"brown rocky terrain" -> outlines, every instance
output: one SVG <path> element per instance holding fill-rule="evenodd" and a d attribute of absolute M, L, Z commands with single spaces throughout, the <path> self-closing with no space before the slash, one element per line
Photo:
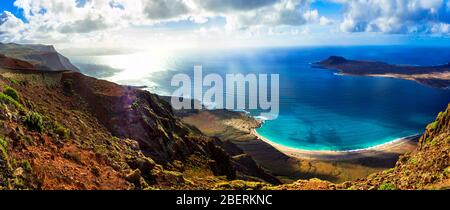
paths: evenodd
<path fill-rule="evenodd" d="M 230 143 L 226 144 L 216 139 L 205 136 L 195 128 L 185 124 L 173 115 L 170 105 L 155 95 L 137 88 L 120 86 L 110 82 L 99 80 L 72 71 L 46 72 L 37 72 L 23 71 L 17 70 L 5 69 L 0 71 L 0 158 L 0 189 L 209 189 L 216 183 L 229 180 L 240 179 L 251 181 L 261 181 L 278 184 L 278 180 L 261 169 L 252 159 Z"/>
<path fill-rule="evenodd" d="M 0 66 L 1 68 L 12 69 L 27 69 L 31 70 L 35 69 L 35 66 L 25 61 L 20 60 L 12 58 L 7 57 L 1 54 L 0 55 Z"/>
<path fill-rule="evenodd" d="M 254 120 L 238 113 L 224 111 L 219 114 L 198 112 L 196 116 L 189 113 L 178 114 L 183 120 L 176 116 L 167 102 L 158 96 L 135 87 L 122 86 L 109 82 L 95 79 L 73 71 L 38 71 L 20 70 L 28 65 L 26 61 L 9 62 L 14 60 L 4 56 L 6 61 L 0 69 L 0 189 L 276 189 L 302 190 L 309 189 L 447 189 L 450 185 L 450 140 L 450 108 L 440 114 L 435 122 L 429 125 L 421 138 L 417 149 L 400 157 L 394 168 L 372 174 L 368 177 L 338 184 L 316 178 L 328 179 L 323 174 L 325 168 L 335 167 L 334 163 L 319 168 L 316 162 L 313 172 L 305 174 L 297 167 L 299 162 L 280 153 L 274 153 L 274 148 L 253 139 L 250 130 L 259 125 Z M 199 121 L 198 115 L 212 123 Z M 291 183 L 282 185 L 279 179 Z M 293 176 L 282 176 L 292 172 Z M 198 128 L 191 126 L 196 122 Z M 272 176 L 268 170 L 279 177 Z M 267 155 L 262 155 L 261 150 Z"/>

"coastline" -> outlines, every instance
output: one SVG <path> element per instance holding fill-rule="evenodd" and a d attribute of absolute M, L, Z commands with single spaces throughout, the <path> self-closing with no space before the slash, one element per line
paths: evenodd
<path fill-rule="evenodd" d="M 402 154 L 410 150 L 416 146 L 420 135 L 416 135 L 400 138 L 383 144 L 368 148 L 364 149 L 353 150 L 345 151 L 335 151 L 305 150 L 293 148 L 276 143 L 259 134 L 256 129 L 252 129 L 251 134 L 257 137 L 259 140 L 271 145 L 274 148 L 288 156 L 298 159 L 321 160 L 334 161 L 345 160 L 358 159 L 362 157 L 375 157 L 379 156 L 383 154 Z"/>
<path fill-rule="evenodd" d="M 344 76 L 345 75 L 356 76 L 379 77 L 400 79 L 414 81 L 421 85 L 441 89 L 450 89 L 450 64 L 446 64 L 433 66 L 403 65 L 389 64 L 380 62 L 348 60 L 343 57 L 337 56 L 332 56 L 327 59 L 319 62 L 314 63 L 311 65 L 315 68 L 325 69 L 337 71 L 336 75 Z M 379 69 L 383 69 L 381 73 Z"/>
<path fill-rule="evenodd" d="M 413 75 L 391 74 L 358 74 L 346 73 L 340 70 L 337 70 L 340 72 L 334 73 L 334 75 L 339 76 L 353 76 L 372 77 L 387 78 L 404 80 L 411 81 L 418 83 L 418 84 L 433 88 L 442 89 L 444 90 L 449 89 L 449 86 L 443 85 L 436 82 L 439 81 L 450 81 L 450 72 L 444 73 L 435 73 L 435 75 Z"/>
<path fill-rule="evenodd" d="M 280 145 L 263 138 L 255 130 L 263 124 L 264 120 L 248 115 L 247 113 L 223 110 L 203 110 L 199 112 L 185 113 L 177 113 L 180 118 L 186 123 L 196 127 L 206 135 L 216 137 L 220 139 L 224 142 L 231 142 L 244 152 L 252 157 L 256 163 L 286 183 L 291 183 L 299 179 L 303 179 L 318 178 L 336 183 L 340 183 L 366 177 L 371 174 L 394 167 L 400 155 L 413 151 L 417 148 L 418 138 L 411 138 L 410 142 L 403 139 L 387 143 L 387 144 L 370 149 L 346 152 L 308 151 L 297 150 Z"/>

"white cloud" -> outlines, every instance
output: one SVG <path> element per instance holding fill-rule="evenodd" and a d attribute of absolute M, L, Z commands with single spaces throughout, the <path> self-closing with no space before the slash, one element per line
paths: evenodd
<path fill-rule="evenodd" d="M 2 39 L 9 42 L 14 41 L 18 41 L 16 40 L 20 39 L 21 35 L 22 34 L 24 29 L 24 25 L 23 21 L 15 17 L 14 15 L 7 11 L 4 11 L 0 16 L 0 39 Z"/>
<path fill-rule="evenodd" d="M 431 29 L 431 32 L 434 33 L 439 33 L 450 34 L 450 24 L 442 23 L 438 24 L 434 24 Z"/>
<path fill-rule="evenodd" d="M 246 29 L 250 27 L 257 26 L 297 26 L 312 22 L 317 22 L 319 19 L 319 15 L 317 10 L 310 10 L 308 6 L 309 6 L 309 1 L 301 0 L 282 0 L 270 7 L 265 7 L 243 13 L 238 13 L 227 15 L 227 27 L 233 29 Z"/>
<path fill-rule="evenodd" d="M 320 25 L 330 25 L 334 23 L 334 21 L 327 18 L 323 16 L 321 17 L 320 17 L 319 21 Z"/>
<path fill-rule="evenodd" d="M 395 33 L 447 33 L 449 32 L 436 30 L 442 25 L 450 23 L 450 11 L 448 8 L 449 0 L 350 0 L 348 1 L 341 1 L 345 6 L 344 18 L 340 26 L 341 30 L 347 32 L 372 32 Z"/>
<path fill-rule="evenodd" d="M 279 0 L 224 0 L 197 0 L 198 5 L 205 9 L 209 11 L 218 12 L 224 12 L 245 11 L 252 10 L 267 6 L 269 6 L 274 4 Z"/>
<path fill-rule="evenodd" d="M 297 26 L 310 23 L 321 24 L 329 24 L 331 21 L 319 15 L 319 11 L 310 9 L 311 0 L 229 0 L 225 1 L 213 0 L 91 0 L 15 0 L 14 5 L 22 11 L 25 19 L 25 23 L 10 13 L 0 25 L 1 32 L 0 42 L 7 39 L 24 40 L 34 42 L 64 42 L 80 40 L 101 40 L 114 30 L 118 30 L 136 26 L 147 26 L 167 22 L 185 20 L 198 24 L 203 24 L 214 18 L 221 17 L 226 20 L 226 24 L 222 26 L 230 30 L 238 30 L 262 27 Z"/>
<path fill-rule="evenodd" d="M 190 10 L 187 4 L 182 0 L 144 0 L 143 4 L 144 6 L 144 13 L 147 18 L 154 20 L 160 20 L 176 18 L 186 15 L 190 12 Z"/>

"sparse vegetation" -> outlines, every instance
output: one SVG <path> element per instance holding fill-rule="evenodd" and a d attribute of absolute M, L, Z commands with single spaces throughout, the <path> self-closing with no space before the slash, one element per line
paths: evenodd
<path fill-rule="evenodd" d="M 265 183 L 259 182 L 255 182 L 239 180 L 232 180 L 234 181 L 229 181 L 218 183 L 214 188 L 214 189 L 219 190 L 226 190 L 224 189 L 230 190 L 228 189 L 237 190 L 251 190 L 249 189 L 255 190 L 259 190 L 264 189 L 270 186 L 270 185 Z"/>
<path fill-rule="evenodd" d="M 11 79 L 8 79 L 10 83 L 15 84 L 19 84 L 19 82 L 17 80 L 13 79 L 9 78 Z"/>
<path fill-rule="evenodd" d="M 131 106 L 132 109 L 136 110 L 139 106 L 139 102 L 138 101 L 134 101 Z"/>
<path fill-rule="evenodd" d="M 0 102 L 13 105 L 20 110 L 24 110 L 21 104 L 11 97 L 2 92 L 1 94 L 0 92 Z"/>
<path fill-rule="evenodd" d="M 26 160 L 22 161 L 22 165 L 21 163 L 23 169 L 28 172 L 32 171 L 32 167 L 28 160 Z"/>
<path fill-rule="evenodd" d="M 417 165 L 419 162 L 417 158 L 412 157 L 412 158 L 409 159 L 409 163 L 414 164 L 412 165 Z"/>
<path fill-rule="evenodd" d="M 450 176 L 450 166 L 449 166 L 445 168 L 444 171 L 444 175 L 449 176 Z"/>
<path fill-rule="evenodd" d="M 8 166 L 9 167 L 10 167 L 8 151 L 8 144 L 4 139 L 0 137 L 0 159 L 3 159 L 6 163 Z"/>
<path fill-rule="evenodd" d="M 385 183 L 387 182 L 383 183 L 378 187 L 378 190 L 397 190 L 396 186 L 395 185 L 391 183 Z"/>
<path fill-rule="evenodd" d="M 391 173 L 396 169 L 392 168 L 390 169 L 388 169 L 382 172 L 383 174 L 387 174 Z"/>
<path fill-rule="evenodd" d="M 4 89 L 3 93 L 8 96 L 9 96 L 16 101 L 20 101 L 19 100 L 20 97 L 18 92 L 14 89 L 8 86 L 7 85 Z"/>
<path fill-rule="evenodd" d="M 56 123 L 55 122 L 54 133 L 57 134 L 60 138 L 65 139 L 69 138 L 69 134 L 70 134 L 69 130 L 60 124 Z"/>
<path fill-rule="evenodd" d="M 42 132 L 44 127 L 43 124 L 43 118 L 39 113 L 35 112 L 29 112 L 24 118 L 24 122 L 27 127 L 32 130 L 39 131 L 37 132 Z"/>
<path fill-rule="evenodd" d="M 33 143 L 33 138 L 31 136 L 27 135 L 23 136 L 21 139 L 24 143 L 29 145 Z"/>
<path fill-rule="evenodd" d="M 2 138 L 0 138 L 0 149 L 2 153 L 3 156 L 7 156 L 7 151 L 8 143 Z"/>
<path fill-rule="evenodd" d="M 428 128 L 431 129 L 435 130 L 437 128 L 438 122 L 436 121 L 434 122 L 430 124 L 429 124 Z"/>

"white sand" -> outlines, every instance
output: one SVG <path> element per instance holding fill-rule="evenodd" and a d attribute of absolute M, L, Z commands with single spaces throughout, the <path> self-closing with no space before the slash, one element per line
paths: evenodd
<path fill-rule="evenodd" d="M 281 145 L 273 142 L 257 133 L 256 130 L 252 130 L 252 134 L 258 137 L 258 139 L 263 141 L 271 145 L 278 150 L 283 153 L 294 158 L 305 159 L 330 160 L 342 160 L 355 159 L 369 157 L 379 157 L 384 155 L 382 154 L 402 154 L 406 152 L 411 151 L 417 146 L 417 140 L 420 135 L 416 135 L 398 139 L 381 145 L 370 148 L 358 150 L 346 151 L 311 151 L 293 148 Z"/>

